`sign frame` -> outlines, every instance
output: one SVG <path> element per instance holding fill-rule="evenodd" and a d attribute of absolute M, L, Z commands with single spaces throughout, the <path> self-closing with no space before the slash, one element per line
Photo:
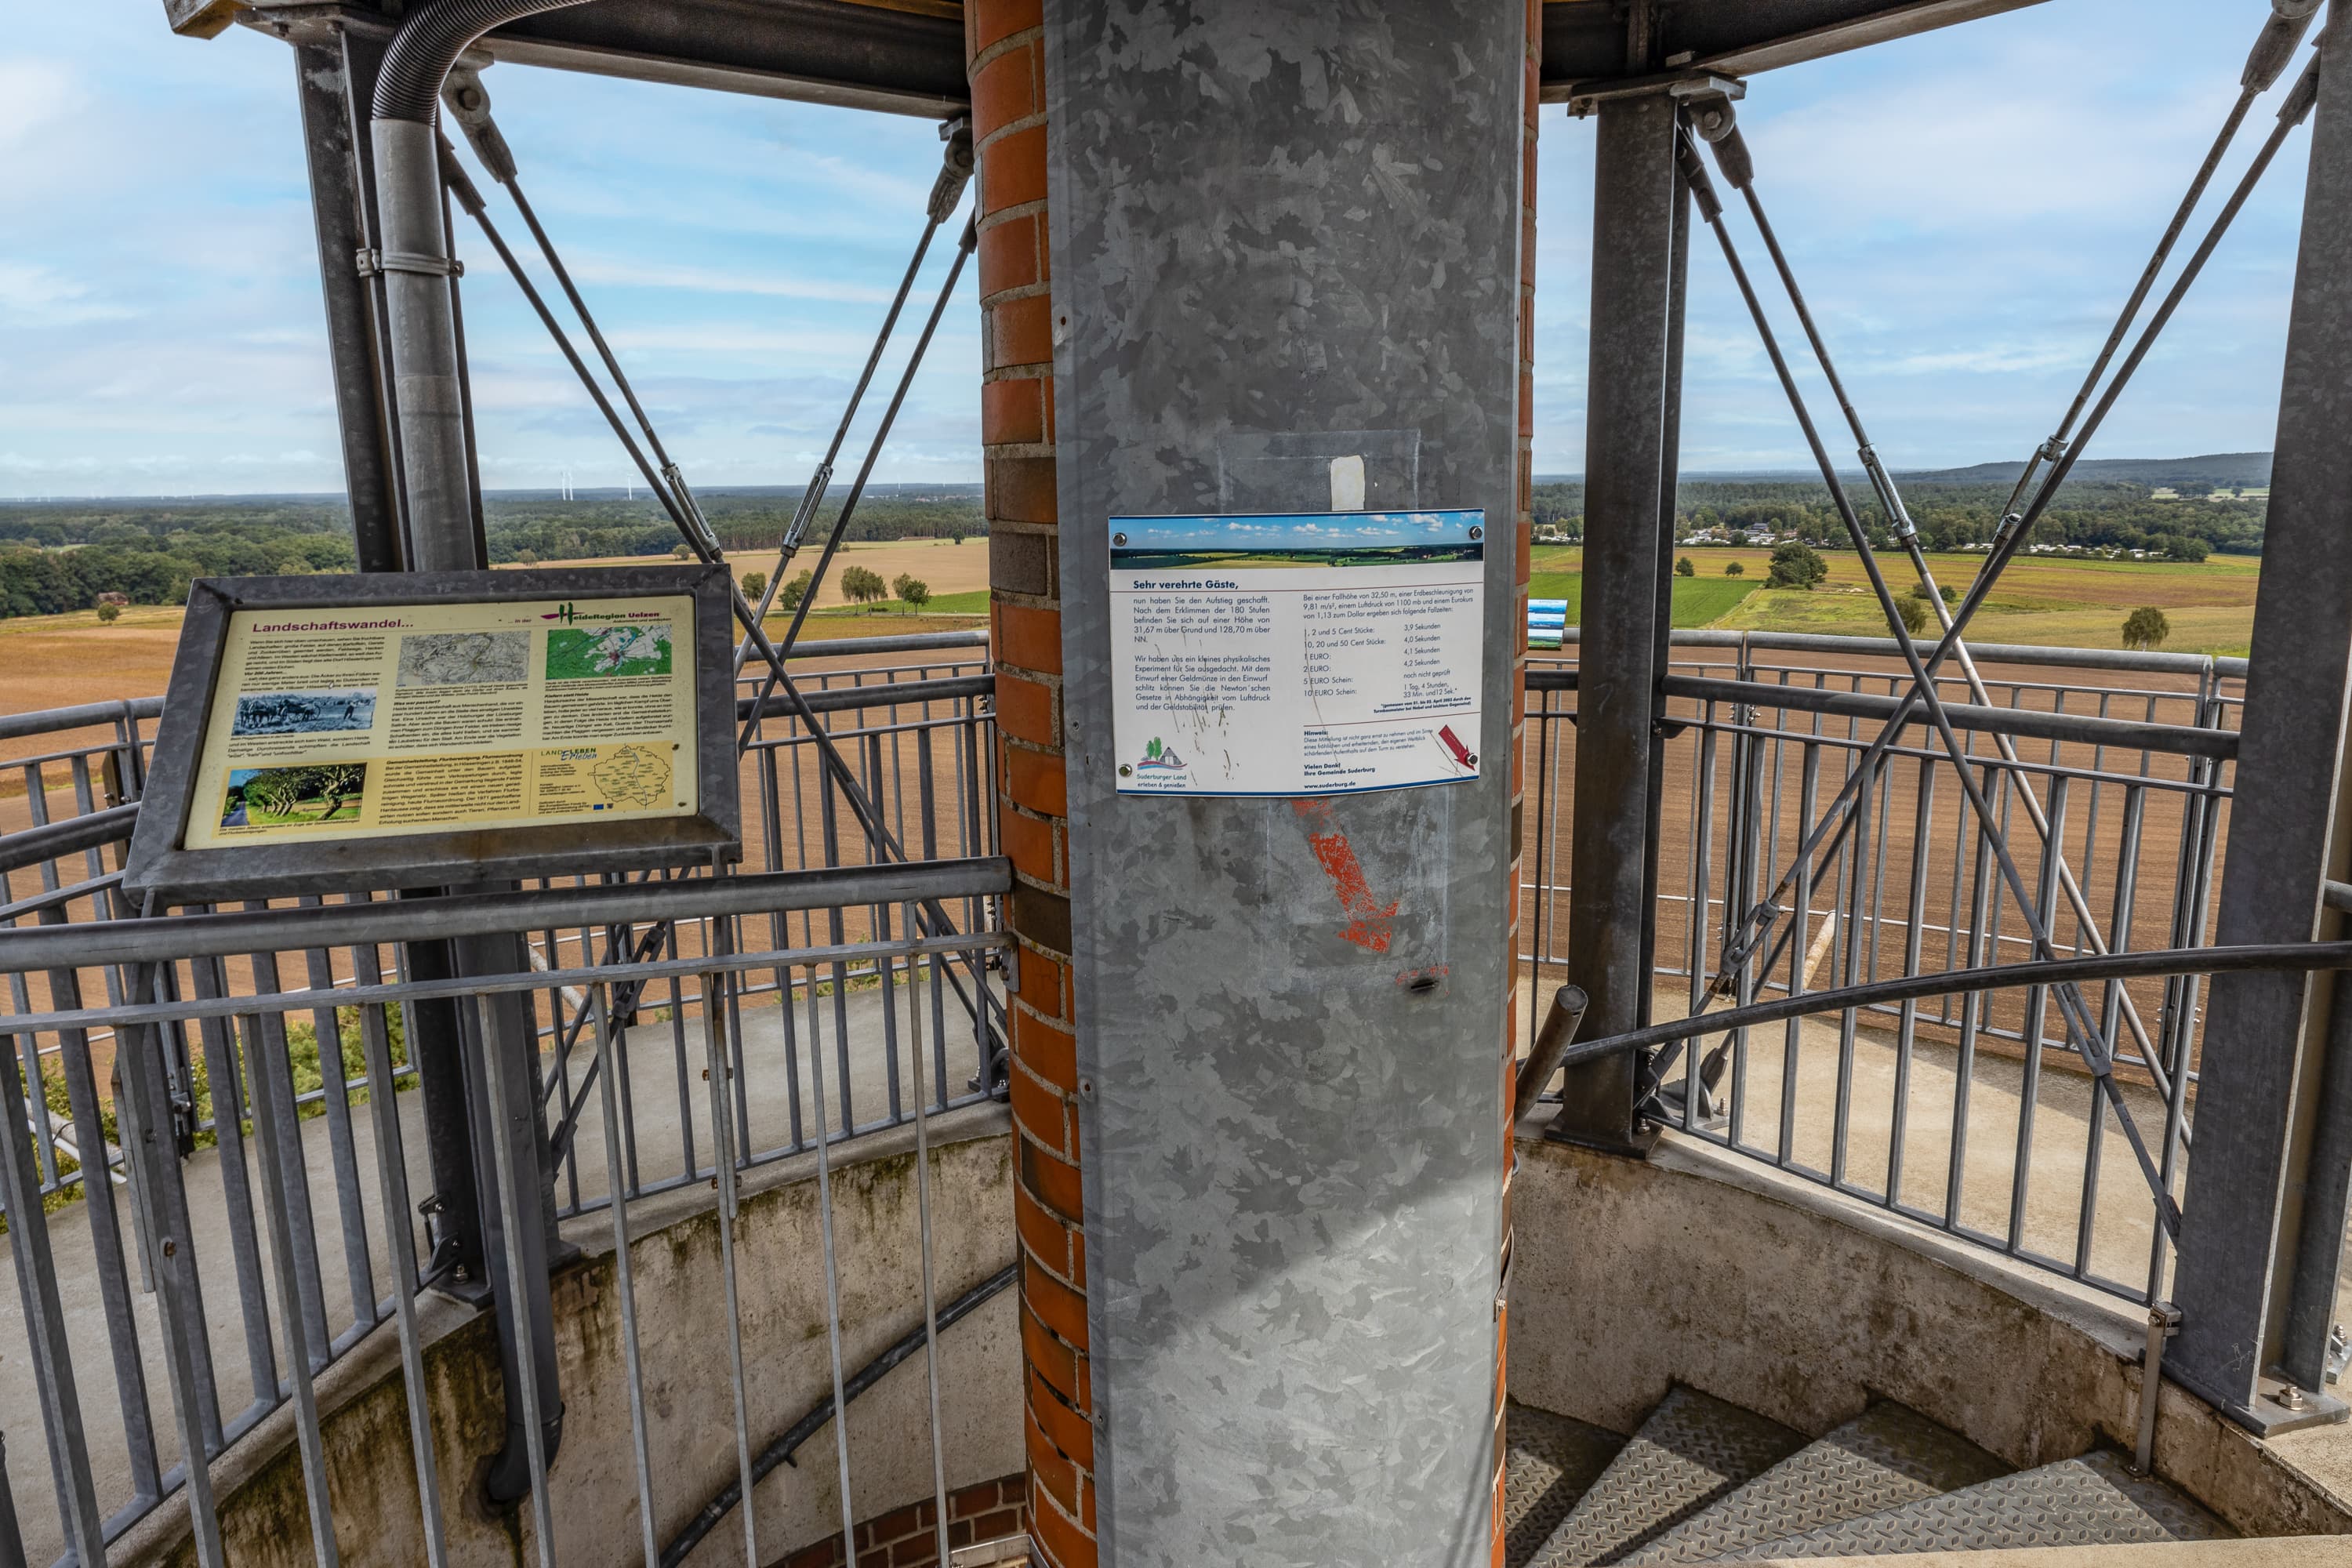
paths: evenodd
<path fill-rule="evenodd" d="M 123 889 L 134 903 L 160 908 L 232 900 L 494 883 L 525 879 L 710 866 L 740 860 L 742 850 L 735 721 L 731 595 L 724 564 L 663 565 L 198 579 L 193 585 L 125 868 Z M 685 641 L 695 661 L 697 810 L 686 816 L 569 818 L 559 824 L 439 830 L 334 841 L 271 841 L 194 849 L 184 848 L 234 612 L 366 611 L 412 604 L 624 599 L 685 595 L 694 602 L 693 636 Z"/>

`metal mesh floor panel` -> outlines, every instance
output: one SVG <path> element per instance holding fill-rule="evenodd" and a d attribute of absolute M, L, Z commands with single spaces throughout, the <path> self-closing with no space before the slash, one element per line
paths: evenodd
<path fill-rule="evenodd" d="M 1584 1568 L 1618 1560 L 1805 1446 L 1801 1436 L 1756 1414 L 1686 1388 L 1675 1387 L 1531 1559 L 1532 1568 Z"/>
<path fill-rule="evenodd" d="M 2007 1474 L 2007 1467 L 1975 1445 L 1900 1405 L 1884 1401 L 1620 1561 L 1635 1565 L 1703 1562 L 1747 1547 L 1863 1517 L 1976 1485 Z"/>
<path fill-rule="evenodd" d="M 1724 1561 L 1760 1561 L 1773 1558 L 1840 1557 L 1927 1552 L 2203 1541 L 2232 1538 L 2235 1532 L 2183 1494 L 2159 1479 L 2133 1476 L 2119 1457 L 2101 1451 L 1735 1552 Z"/>

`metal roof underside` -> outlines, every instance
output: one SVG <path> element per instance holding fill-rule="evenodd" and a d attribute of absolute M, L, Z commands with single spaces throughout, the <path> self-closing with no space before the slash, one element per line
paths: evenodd
<path fill-rule="evenodd" d="M 592 4 L 510 24 L 484 41 L 498 58 L 561 68 L 932 117 L 960 110 L 967 100 L 962 14 L 957 0 L 592 0 Z M 1657 58 L 1667 66 L 1745 75 L 2022 7 L 2042 0 L 1641 0 L 1652 7 Z M 1546 0 L 1542 92 L 1546 101 L 1566 101 L 1572 87 L 1646 74 L 1627 65 L 1629 0 Z M 307 0 L 163 0 L 168 18 L 181 31 L 210 35 L 234 20 L 279 27 L 331 14 L 345 17 L 383 16 L 383 5 Z"/>

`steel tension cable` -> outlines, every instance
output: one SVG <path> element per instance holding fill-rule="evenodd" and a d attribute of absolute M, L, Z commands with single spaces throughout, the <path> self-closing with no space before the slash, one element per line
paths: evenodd
<path fill-rule="evenodd" d="M 452 145 L 441 139 L 442 171 L 451 191 L 485 235 L 688 544 L 706 564 L 724 562 L 719 547 L 689 521 L 690 516 L 658 475 L 488 213 L 486 202 L 457 160 Z M 772 667 L 754 714 L 779 687 L 810 732 L 826 769 L 834 776 L 860 826 L 886 859 L 907 861 L 909 858 L 865 793 L 857 778 L 784 668 L 783 657 L 760 628 L 754 611 L 730 575 L 730 593 L 737 618 L 746 627 L 747 638 Z M 921 905 L 931 934 L 955 934 L 956 927 L 940 904 L 933 899 Z M 979 1017 L 982 1007 L 994 1009 L 994 1002 L 975 1003 L 950 971 L 949 978 L 965 1009 Z M 957 272 L 970 251 L 969 243 L 959 254 Z"/>
<path fill-rule="evenodd" d="M 2294 129 L 2305 121 L 2316 101 L 2318 63 L 2315 60 L 2282 105 L 2278 123 L 2091 413 L 2080 437 L 2056 459 L 2026 509 L 2005 515 L 1988 560 L 1953 615 L 1950 625 L 1926 662 L 1930 674 L 1937 673 L 1999 578 L 2056 497 L 2085 449 L 2182 304 Z M 1906 696 L 1798 851 L 1797 861 L 1807 864 L 1840 845 L 1852 826 L 1855 786 L 1916 717 L 1916 692 Z M 1746 963 L 1771 930 L 1780 900 L 1794 884 L 1798 870 L 1794 867 L 1746 917 L 1724 957 L 1727 970 Z M 1787 947 L 1786 929 L 1774 942 L 1768 968 Z"/>
<path fill-rule="evenodd" d="M 764 713 L 767 700 L 780 680 L 790 686 L 782 660 L 796 641 L 814 606 L 828 569 L 845 537 L 847 529 L 962 273 L 962 269 L 976 247 L 976 217 L 967 223 L 951 265 L 866 455 L 851 489 L 834 522 L 782 643 L 784 652 L 770 659 L 772 667 L 752 704 L 742 739 L 746 744 Z M 762 636 L 755 626 L 753 637 Z"/>
<path fill-rule="evenodd" d="M 1906 635 L 1894 596 L 1779 341 L 1722 218 L 1723 207 L 1688 138 L 1677 136 L 1677 152 L 1699 212 L 1716 234 L 1807 443 L 1911 672 L 1915 689 L 1958 774 L 1958 782 L 2034 943 L 2037 957 L 2053 961 L 2061 956 L 2011 854 L 1999 818 L 1977 781 L 1960 742 L 1915 645 Z M 2157 1199 L 2159 1215 L 2168 1233 L 2177 1235 L 2178 1216 L 2158 1167 L 2113 1078 L 2111 1053 L 2090 1016 L 2079 987 L 2070 983 L 2056 988 L 2067 1034 L 2105 1095 Z M 1856 776 L 1866 776 L 1875 765 L 1865 758 Z M 1668 1057 L 1658 1070 L 1671 1068 Z"/>
<path fill-rule="evenodd" d="M 2027 496 L 2042 463 L 2054 461 L 2066 450 L 2074 429 L 2153 289 L 2257 99 L 2275 85 L 2294 59 L 2322 0 L 2272 0 L 2273 13 L 2254 44 L 2242 72 L 2240 94 L 2082 384 L 2054 433 L 2029 458 L 2004 512 L 2015 511 Z"/>
<path fill-rule="evenodd" d="M 1740 191 L 1818 363 L 1843 413 L 1891 531 L 1906 550 L 1924 593 L 1920 595 L 1947 632 L 1952 620 L 1898 487 L 1872 442 L 1757 191 L 1752 159 L 1735 152 L 1720 158 L 1725 174 Z M 2049 854 L 2056 854 L 2056 879 L 2082 933 L 2094 952 L 2105 955 L 2110 948 L 2072 866 L 2054 847 L 2052 825 L 2031 779 L 2021 774 L 2014 780 L 2031 826 Z M 2111 989 L 2159 1092 L 2169 1095 L 2169 1075 L 2128 991 Z M 1703 105 L 1693 113 L 1695 128 L 1720 149 L 1738 147 L 1736 120 L 1728 103 Z M 1751 291 L 1711 186 L 1699 202 L 1746 293 Z M 1965 643 L 1955 643 L 1953 656 L 1973 701 L 1991 707 L 1993 700 Z M 2191 205 L 2210 174 L 2220 150 L 2243 121 L 2245 96 L 2191 194 Z M 1680 146 L 1686 174 L 1696 191 L 1707 178 L 1695 148 L 1685 142 Z M 2021 760 L 2012 737 L 1998 732 L 1993 738 L 2001 760 L 2014 771 Z M 1771 332 L 1760 305 L 1750 297 L 1749 305 L 1760 333 Z M 2184 208 L 2159 254 L 2168 252 L 2188 214 Z M 1898 640 L 1908 637 L 1898 619 L 1891 626 Z M 1710 1062 L 1719 1076 L 1721 1050 Z M 2126 316 L 2136 315 L 2140 300 L 2136 298 Z M 2075 415 L 2071 411 L 2063 428 L 2071 429 Z"/>
<path fill-rule="evenodd" d="M 824 457 L 806 486 L 781 544 L 778 558 L 758 607 L 762 622 L 781 589 L 793 559 L 830 487 L 835 466 L 852 423 L 875 374 L 934 237 L 959 205 L 974 166 L 970 119 L 959 118 L 941 126 L 945 148 L 942 167 L 927 203 L 925 226 Z M 750 652 L 748 640 L 737 651 L 736 667 L 739 673 Z M 855 499 L 845 506 L 845 515 L 855 509 Z M 794 637 L 788 635 L 784 646 L 788 653 Z M 919 364 L 923 351 L 918 349 L 914 361 Z M 817 582 L 813 574 L 811 596 Z"/>

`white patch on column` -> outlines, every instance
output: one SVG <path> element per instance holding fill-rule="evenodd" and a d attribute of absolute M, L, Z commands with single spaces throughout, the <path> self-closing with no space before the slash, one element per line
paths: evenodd
<path fill-rule="evenodd" d="M 1337 512 L 1352 512 L 1364 510 L 1366 491 L 1366 461 L 1362 455 L 1354 455 L 1332 458 L 1329 463 L 1330 510 Z"/>

